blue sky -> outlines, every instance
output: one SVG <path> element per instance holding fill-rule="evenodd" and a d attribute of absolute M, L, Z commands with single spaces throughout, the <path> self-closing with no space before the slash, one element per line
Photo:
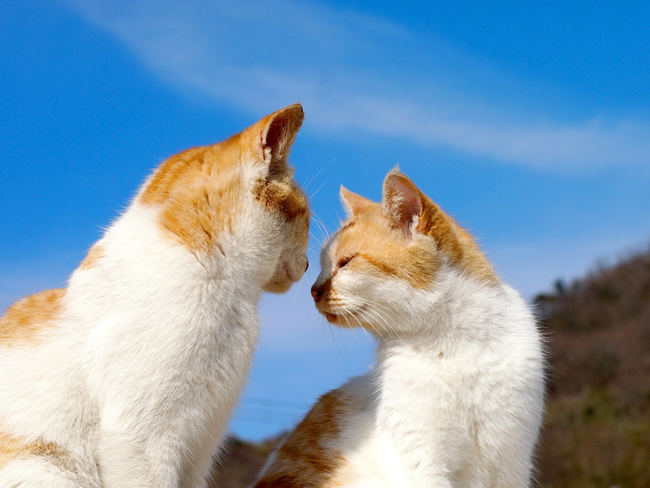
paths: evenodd
<path fill-rule="evenodd" d="M 577 277 L 601 260 L 611 261 L 625 252 L 648 244 L 650 231 L 650 5 L 646 2 L 480 2 L 298 1 L 71 1 L 8 0 L 0 9 L 0 181 L 0 309 L 25 294 L 62 285 L 103 229 L 123 209 L 143 179 L 161 160 L 185 148 L 219 141 L 279 107 L 302 101 L 307 118 L 291 154 L 299 181 L 306 186 L 315 213 L 331 233 L 343 215 L 338 199 L 338 185 L 379 200 L 383 177 L 396 163 L 429 195 L 475 234 L 503 277 L 529 297 L 550 286 L 555 279 Z M 333 331 L 315 312 L 307 291 L 316 276 L 320 229 L 313 224 L 312 267 L 302 283 L 283 296 L 266 296 L 262 303 L 263 332 L 249 387 L 232 424 L 233 432 L 255 440 L 290 426 L 319 394 L 364 371 L 372 360 L 372 343 L 363 332 Z"/>

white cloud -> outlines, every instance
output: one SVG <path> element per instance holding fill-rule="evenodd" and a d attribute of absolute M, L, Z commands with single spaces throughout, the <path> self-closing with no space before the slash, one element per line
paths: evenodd
<path fill-rule="evenodd" d="M 103 1 L 71 0 L 71 7 L 89 21 L 112 34 L 129 47 L 150 69 L 187 92 L 199 91 L 219 101 L 258 114 L 298 100 L 304 103 L 310 125 L 319 130 L 341 135 L 360 130 L 407 140 L 427 146 L 439 145 L 516 164 L 561 171 L 617 165 L 644 164 L 650 160 L 650 123 L 645 120 L 608 120 L 601 116 L 574 122 L 551 122 L 553 114 L 538 122 L 517 105 L 539 104 L 539 108 L 549 111 L 544 93 L 526 93 L 515 81 L 430 35 L 409 32 L 399 25 L 354 12 L 334 10 L 321 4 L 283 0 L 243 0 L 239 2 Z M 478 93 L 490 93 L 491 99 L 476 99 Z"/>

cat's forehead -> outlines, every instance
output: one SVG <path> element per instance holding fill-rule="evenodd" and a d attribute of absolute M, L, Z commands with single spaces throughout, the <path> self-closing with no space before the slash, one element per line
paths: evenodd
<path fill-rule="evenodd" d="M 381 211 L 381 207 L 378 205 L 354 216 L 343 224 L 341 228 L 337 233 L 335 239 L 335 246 L 334 252 L 345 252 L 355 249 L 358 251 L 364 249 L 371 249 L 384 242 L 389 242 L 393 243 L 403 241 L 403 234 L 392 228 L 387 220 L 383 215 Z"/>

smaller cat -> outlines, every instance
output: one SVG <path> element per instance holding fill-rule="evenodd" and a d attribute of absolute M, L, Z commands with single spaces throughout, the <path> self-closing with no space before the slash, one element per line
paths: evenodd
<path fill-rule="evenodd" d="M 322 270 L 311 291 L 317 308 L 330 322 L 342 327 L 362 327 L 378 337 L 377 361 L 372 371 L 321 397 L 309 413 L 272 454 L 254 488 L 285 487 L 358 488 L 403 487 L 467 487 L 520 488 L 530 485 L 534 450 L 543 413 L 544 385 L 544 360 L 540 337 L 533 315 L 518 293 L 500 280 L 471 237 L 398 170 L 392 170 L 384 180 L 382 205 L 340 188 L 349 218 L 321 251 Z"/>
<path fill-rule="evenodd" d="M 293 178 L 293 170 L 288 163 L 289 150 L 303 121 L 303 109 L 298 103 L 272 113 L 240 133 L 214 145 L 190 149 L 168 159 L 147 180 L 127 210 L 109 228 L 73 274 L 66 289 L 52 290 L 28 297 L 11 306 L 0 320 L 0 487 L 51 488 L 202 488 L 248 373 L 258 336 L 257 304 L 263 291 L 282 293 L 303 276 L 308 264 L 306 254 L 310 213 L 307 198 Z"/>

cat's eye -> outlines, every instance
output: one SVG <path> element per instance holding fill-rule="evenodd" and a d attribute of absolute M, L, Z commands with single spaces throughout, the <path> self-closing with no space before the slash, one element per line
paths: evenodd
<path fill-rule="evenodd" d="M 352 255 L 341 259 L 338 263 L 338 267 L 339 269 L 342 268 L 348 264 L 355 256 L 356 255 Z"/>

